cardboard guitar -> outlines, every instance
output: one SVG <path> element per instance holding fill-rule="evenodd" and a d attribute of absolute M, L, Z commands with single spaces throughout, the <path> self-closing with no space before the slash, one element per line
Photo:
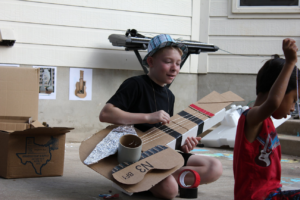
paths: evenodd
<path fill-rule="evenodd" d="M 222 94 L 213 92 L 172 117 L 170 123 L 157 128 L 155 127 L 145 132 L 136 129 L 137 134 L 142 140 L 142 156 L 140 160 L 134 163 L 118 163 L 117 158 L 117 154 L 105 158 L 94 164 L 88 165 L 89 167 L 113 182 L 117 188 L 129 194 L 148 190 L 155 185 L 182 167 L 184 163 L 182 156 L 175 150 L 184 144 L 187 137 L 195 137 L 213 126 L 222 120 L 225 115 L 225 107 L 235 101 L 245 101 L 240 97 L 230 91 Z M 89 155 L 100 141 L 102 141 L 117 125 L 112 125 L 100 131 L 81 143 L 79 152 L 82 163 Z"/>
<path fill-rule="evenodd" d="M 80 77 L 79 82 L 76 82 L 76 84 L 75 95 L 80 98 L 85 98 L 87 96 L 86 89 L 86 81 L 83 80 L 84 76 L 84 71 L 82 70 L 80 70 Z"/>

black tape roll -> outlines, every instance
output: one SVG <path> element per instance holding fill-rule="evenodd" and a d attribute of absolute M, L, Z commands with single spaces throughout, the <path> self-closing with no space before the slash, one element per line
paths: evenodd
<path fill-rule="evenodd" d="M 185 188 L 179 187 L 180 197 L 181 198 L 185 198 L 190 199 L 197 198 L 198 196 L 198 188 Z"/>

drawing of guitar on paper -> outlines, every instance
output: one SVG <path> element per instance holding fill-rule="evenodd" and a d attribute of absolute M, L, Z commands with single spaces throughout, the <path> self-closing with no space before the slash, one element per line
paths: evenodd
<path fill-rule="evenodd" d="M 268 167 L 271 163 L 269 156 L 272 152 L 272 151 L 271 149 L 268 153 L 267 151 L 267 147 L 268 147 L 271 140 L 270 137 L 270 135 L 268 135 L 267 139 L 264 145 L 264 148 L 260 151 L 260 155 L 258 155 L 255 159 L 256 164 L 260 165 L 258 166 Z"/>
<path fill-rule="evenodd" d="M 79 82 L 76 82 L 76 84 L 75 95 L 80 98 L 85 98 L 87 96 L 86 89 L 86 81 L 83 80 L 84 75 L 84 71 L 82 70 L 80 70 L 80 77 Z"/>

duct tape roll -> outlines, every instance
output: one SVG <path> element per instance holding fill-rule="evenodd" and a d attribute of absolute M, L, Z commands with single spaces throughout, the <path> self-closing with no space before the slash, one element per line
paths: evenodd
<path fill-rule="evenodd" d="M 198 173 L 196 171 L 188 169 L 186 169 L 181 171 L 178 177 L 178 181 L 180 188 L 179 186 L 180 197 L 183 198 L 197 198 L 198 194 L 198 187 L 200 183 L 200 177 Z M 189 173 L 192 173 L 194 176 L 194 182 L 192 185 L 188 186 L 185 184 L 184 180 L 185 176 Z"/>
<path fill-rule="evenodd" d="M 199 175 L 196 171 L 188 169 L 185 169 L 181 171 L 178 177 L 178 182 L 180 186 L 180 187 L 185 188 L 197 188 L 199 186 L 200 182 L 200 177 Z M 184 181 L 185 176 L 189 173 L 192 173 L 194 176 L 194 182 L 191 186 L 187 186 Z"/>
<path fill-rule="evenodd" d="M 198 197 L 198 188 L 181 188 L 180 186 L 179 190 L 180 194 L 180 198 L 190 199 L 194 199 Z"/>

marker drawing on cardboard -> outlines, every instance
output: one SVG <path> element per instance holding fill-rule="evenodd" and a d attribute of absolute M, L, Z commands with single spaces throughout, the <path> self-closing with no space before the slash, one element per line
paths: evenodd
<path fill-rule="evenodd" d="M 78 68 L 70 68 L 69 88 L 69 100 L 91 100 L 92 98 L 92 69 Z"/>
<path fill-rule="evenodd" d="M 16 155 L 20 160 L 23 165 L 29 164 L 30 165 L 31 164 L 36 174 L 41 175 L 42 175 L 42 168 L 50 161 L 51 161 L 52 156 L 51 151 L 59 149 L 58 148 L 58 139 L 51 137 L 51 139 L 45 144 L 37 144 L 35 141 L 35 137 L 28 137 L 27 136 L 26 141 L 25 153 L 16 153 Z"/>
<path fill-rule="evenodd" d="M 33 66 L 33 68 L 40 68 L 39 87 L 39 99 L 56 99 L 56 91 L 57 73 L 57 69 L 56 67 L 48 66 Z"/>
<path fill-rule="evenodd" d="M 171 117 L 170 123 L 157 128 L 153 128 L 143 133 L 136 128 L 137 135 L 142 139 L 142 156 L 140 160 L 134 163 L 119 163 L 117 159 L 117 154 L 104 158 L 95 163 L 88 166 L 105 177 L 113 182 L 117 188 L 128 194 L 148 190 L 165 178 L 170 175 L 183 166 L 184 162 L 182 156 L 177 153 L 176 149 L 183 145 L 187 137 L 195 137 L 221 121 L 225 115 L 225 107 L 236 101 L 244 101 L 241 97 L 229 91 L 225 93 L 221 94 L 213 92 L 200 100 L 192 104 L 186 109 Z M 118 126 L 114 125 L 102 130 L 81 143 L 80 150 L 80 158 L 83 163 L 86 159 L 99 143 L 106 138 L 108 134 Z"/>

